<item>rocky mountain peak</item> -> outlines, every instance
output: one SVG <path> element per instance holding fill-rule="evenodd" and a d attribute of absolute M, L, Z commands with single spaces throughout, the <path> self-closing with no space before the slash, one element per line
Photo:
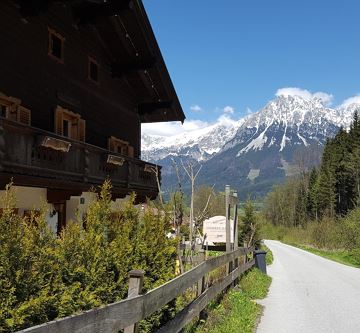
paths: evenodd
<path fill-rule="evenodd" d="M 320 159 L 322 147 L 328 138 L 334 136 L 341 127 L 348 128 L 351 123 L 354 111 L 360 111 L 360 104 L 354 103 L 335 108 L 328 107 L 321 97 L 304 98 L 300 96 L 281 95 L 270 101 L 258 112 L 250 114 L 238 121 L 234 121 L 228 118 L 221 119 L 216 123 L 198 130 L 168 137 L 142 135 L 142 149 L 143 159 L 163 165 L 163 181 L 166 188 L 175 177 L 172 173 L 171 158 L 181 159 L 185 162 L 191 160 L 203 164 L 201 175 L 199 179 L 202 183 L 209 184 L 217 183 L 220 189 L 226 183 L 234 182 L 250 191 L 264 194 L 276 182 L 297 172 L 296 160 L 299 150 L 304 149 L 309 151 L 310 167 L 316 164 Z"/>

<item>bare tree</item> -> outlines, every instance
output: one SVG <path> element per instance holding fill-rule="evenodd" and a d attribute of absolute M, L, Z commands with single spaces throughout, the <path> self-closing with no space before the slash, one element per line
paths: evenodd
<path fill-rule="evenodd" d="M 184 170 L 188 176 L 190 180 L 191 186 L 191 192 L 190 213 L 190 233 L 189 238 L 191 246 L 192 246 L 193 242 L 193 238 L 194 216 L 194 193 L 195 181 L 202 167 L 202 165 L 201 164 L 199 168 L 195 173 L 193 163 L 189 162 L 187 166 L 186 167 L 181 159 L 182 166 Z"/>
<path fill-rule="evenodd" d="M 164 209 L 164 203 L 162 195 L 160 179 L 159 174 L 159 167 L 156 165 L 147 165 L 147 170 L 155 174 L 156 179 L 157 183 L 159 200 L 162 208 Z"/>
<path fill-rule="evenodd" d="M 209 206 L 211 198 L 213 194 L 213 190 L 215 186 L 215 184 L 213 184 L 207 198 L 206 203 L 202 210 L 201 209 L 197 215 L 198 216 L 194 216 L 194 222 L 195 236 L 197 232 L 198 233 L 201 234 L 200 231 L 202 224 L 203 220 L 205 219 L 209 212 Z"/>
<path fill-rule="evenodd" d="M 182 187 L 182 181 L 180 175 L 179 168 L 175 160 L 173 159 L 172 158 L 172 163 L 175 170 L 178 182 L 178 186 L 179 190 L 178 189 L 179 196 L 179 200 L 177 200 L 176 193 L 175 191 L 173 195 L 174 213 L 174 225 L 176 229 L 176 232 L 179 237 L 180 233 L 180 228 L 183 222 L 183 213 L 184 215 L 183 203 L 184 193 Z"/>

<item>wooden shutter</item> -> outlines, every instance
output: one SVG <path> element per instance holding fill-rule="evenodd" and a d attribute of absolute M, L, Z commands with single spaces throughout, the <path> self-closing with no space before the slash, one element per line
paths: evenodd
<path fill-rule="evenodd" d="M 84 119 L 78 119 L 78 140 L 83 142 L 87 141 L 85 140 L 86 136 L 86 123 Z"/>
<path fill-rule="evenodd" d="M 120 143 L 120 145 L 121 149 L 120 147 L 121 153 L 123 155 L 128 156 L 128 145 L 123 143 Z"/>
<path fill-rule="evenodd" d="M 12 105 L 10 105 L 7 110 L 7 118 L 14 121 L 18 121 L 18 110 L 16 105 L 14 104 Z"/>
<path fill-rule="evenodd" d="M 108 140 L 108 150 L 113 151 L 114 153 L 115 149 L 115 140 L 117 140 L 113 137 L 109 137 Z"/>
<path fill-rule="evenodd" d="M 15 121 L 17 121 L 17 104 L 13 103 L 15 102 L 9 99 L 11 98 L 8 98 L 0 96 L 0 101 L 1 105 L 5 107 L 6 111 L 5 117 L 8 119 Z"/>
<path fill-rule="evenodd" d="M 134 156 L 134 147 L 129 145 L 128 148 L 128 156 L 133 158 Z"/>
<path fill-rule="evenodd" d="M 28 109 L 22 106 L 18 106 L 17 113 L 17 121 L 23 124 L 28 125 L 30 126 L 31 122 L 31 111 Z"/>
<path fill-rule="evenodd" d="M 54 129 L 55 133 L 60 134 L 58 135 L 63 135 L 63 117 L 64 109 L 60 108 L 62 107 L 57 107 L 55 111 L 54 122 Z"/>

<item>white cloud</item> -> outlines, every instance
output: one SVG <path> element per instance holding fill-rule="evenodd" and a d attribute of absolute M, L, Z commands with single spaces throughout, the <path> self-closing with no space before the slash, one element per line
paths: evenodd
<path fill-rule="evenodd" d="M 253 113 L 252 109 L 248 107 L 246 107 L 246 114 L 248 115 Z"/>
<path fill-rule="evenodd" d="M 349 107 L 352 104 L 360 104 L 360 94 L 357 95 L 352 97 L 351 97 L 343 101 L 343 103 L 338 107 L 343 108 Z"/>
<path fill-rule="evenodd" d="M 207 122 L 200 120 L 185 120 L 183 125 L 179 122 L 150 123 L 142 124 L 142 133 L 150 135 L 168 136 L 172 136 L 178 134 L 192 131 L 203 128 L 209 125 Z"/>
<path fill-rule="evenodd" d="M 228 114 L 224 114 L 220 116 L 216 121 L 216 123 L 219 123 L 223 125 L 232 125 L 236 123 L 237 121 L 232 119 Z"/>
<path fill-rule="evenodd" d="M 225 106 L 222 111 L 227 114 L 234 114 L 235 110 L 235 108 L 231 106 Z"/>
<path fill-rule="evenodd" d="M 142 134 L 155 135 L 159 136 L 168 137 L 180 134 L 196 131 L 215 124 L 228 125 L 235 125 L 238 121 L 231 118 L 231 114 L 221 114 L 219 118 L 212 122 L 208 122 L 200 120 L 185 120 L 183 125 L 179 122 L 152 123 L 142 124 Z"/>
<path fill-rule="evenodd" d="M 197 105 L 192 105 L 190 108 L 191 111 L 194 112 L 200 112 L 204 110 L 200 107 L 200 106 L 196 104 Z"/>
<path fill-rule="evenodd" d="M 278 89 L 276 93 L 276 96 L 297 96 L 301 97 L 306 100 L 310 100 L 314 98 L 318 98 L 322 100 L 323 104 L 327 106 L 331 105 L 333 100 L 333 96 L 332 94 L 328 94 L 324 92 L 320 92 L 312 93 L 308 90 L 295 87 L 286 87 L 284 88 Z"/>

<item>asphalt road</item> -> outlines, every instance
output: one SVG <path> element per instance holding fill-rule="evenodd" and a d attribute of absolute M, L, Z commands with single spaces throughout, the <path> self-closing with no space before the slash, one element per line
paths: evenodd
<path fill-rule="evenodd" d="M 265 307 L 256 333 L 334 333 L 360 333 L 360 269 L 349 267 L 323 258 L 299 249 L 274 241 L 265 241 L 266 245 L 274 252 L 274 263 L 268 267 L 268 273 L 273 279 L 267 298 L 259 302 Z"/>

